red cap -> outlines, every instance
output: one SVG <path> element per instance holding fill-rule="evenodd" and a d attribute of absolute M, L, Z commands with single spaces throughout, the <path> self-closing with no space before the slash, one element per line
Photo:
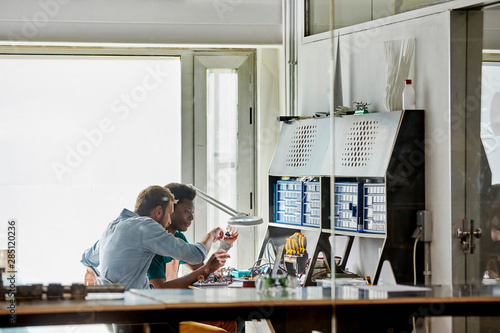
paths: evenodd
<path fill-rule="evenodd" d="M 412 84 L 412 80 L 410 79 L 405 79 L 405 84 Z"/>

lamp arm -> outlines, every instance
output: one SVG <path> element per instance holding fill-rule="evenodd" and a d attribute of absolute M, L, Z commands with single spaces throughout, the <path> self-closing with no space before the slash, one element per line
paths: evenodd
<path fill-rule="evenodd" d="M 199 196 L 200 197 L 204 200 L 210 204 L 223 211 L 229 215 L 233 217 L 235 217 L 241 215 L 239 212 L 232 208 L 217 200 L 195 186 L 191 184 L 187 185 L 195 190 Z"/>

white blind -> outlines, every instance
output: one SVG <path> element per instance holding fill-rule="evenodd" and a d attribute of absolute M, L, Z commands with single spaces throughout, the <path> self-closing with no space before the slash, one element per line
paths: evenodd
<path fill-rule="evenodd" d="M 28 0 L 20 0 L 16 1 L 0 0 L 0 39 L 11 41 L 83 42 L 156 43 L 197 44 L 280 44 L 282 40 L 282 0 L 202 0 L 162 1 L 112 0 L 108 1 L 90 0 L 85 2 L 64 0 L 43 0 L 35 2 Z"/>
<path fill-rule="evenodd" d="M 160 57 L 70 57 L 53 56 L 33 57 L 2 57 L 0 64 L 0 151 L 2 155 L 0 166 L 0 250 L 7 248 L 7 221 L 13 217 L 18 220 L 15 238 L 16 252 L 17 283 L 62 283 L 83 282 L 83 267 L 79 262 L 83 251 L 99 239 L 105 227 L 125 208 L 133 210 L 136 198 L 140 191 L 150 185 L 164 185 L 173 181 L 180 181 L 181 168 L 180 163 L 180 58 Z"/>

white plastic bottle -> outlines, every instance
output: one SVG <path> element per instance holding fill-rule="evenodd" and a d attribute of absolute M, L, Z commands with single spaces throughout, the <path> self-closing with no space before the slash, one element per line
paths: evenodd
<path fill-rule="evenodd" d="M 412 85 L 412 80 L 410 79 L 406 79 L 405 82 L 405 86 L 403 90 L 402 97 L 403 110 L 414 109 L 416 108 L 415 93 L 415 92 Z"/>

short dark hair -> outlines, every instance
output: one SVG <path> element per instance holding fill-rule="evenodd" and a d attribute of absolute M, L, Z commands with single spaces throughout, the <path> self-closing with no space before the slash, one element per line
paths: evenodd
<path fill-rule="evenodd" d="M 176 201 L 175 198 L 168 188 L 165 188 L 158 185 L 154 185 L 148 187 L 140 192 L 136 200 L 134 212 L 140 216 L 148 216 L 155 207 L 161 206 L 165 211 L 169 201 L 172 201 L 175 205 Z"/>
<path fill-rule="evenodd" d="M 176 183 L 170 183 L 166 185 L 165 184 L 165 188 L 170 190 L 170 191 L 178 202 L 176 203 L 181 203 L 185 200 L 188 200 L 193 201 L 196 195 L 196 191 L 190 187 L 184 184 Z"/>

